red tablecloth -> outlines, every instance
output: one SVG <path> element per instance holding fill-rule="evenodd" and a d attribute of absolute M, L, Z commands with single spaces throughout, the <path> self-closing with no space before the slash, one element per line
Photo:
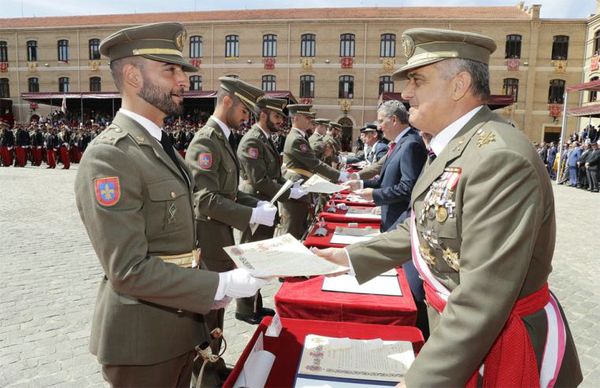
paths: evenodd
<path fill-rule="evenodd" d="M 321 276 L 305 280 L 294 278 L 290 278 L 285 281 L 274 298 L 276 309 L 281 317 L 300 319 L 311 319 L 344 322 L 356 322 L 374 324 L 405 326 L 413 326 L 416 321 L 416 307 L 407 281 L 402 269 L 398 268 L 398 275 L 402 296 L 391 296 L 347 293 L 327 291 L 322 291 L 323 277 Z"/>
<path fill-rule="evenodd" d="M 343 247 L 347 244 L 335 244 L 329 243 L 332 237 L 337 226 L 346 227 L 350 226 L 348 222 L 325 222 L 325 227 L 329 233 L 325 236 L 315 236 L 314 233 L 318 228 L 318 224 L 313 224 L 310 228 L 308 236 L 303 243 L 305 246 L 310 247 L 324 248 L 333 247 Z M 374 223 L 363 223 L 357 224 L 357 228 L 363 228 L 370 227 L 376 231 L 379 231 L 380 225 L 379 221 Z"/>
<path fill-rule="evenodd" d="M 413 327 L 374 325 L 354 323 L 345 323 L 281 318 L 283 329 L 278 337 L 264 337 L 264 350 L 271 352 L 275 355 L 275 360 L 266 383 L 266 387 L 291 387 L 294 382 L 300 359 L 306 334 L 314 334 L 341 338 L 348 337 L 355 339 L 371 339 L 380 338 L 384 340 L 400 340 L 412 342 L 416 354 L 423 345 L 423 338 L 421 332 Z M 264 333 L 271 321 L 272 317 L 265 317 L 244 350 L 234 368 L 225 383 L 224 387 L 233 387 L 260 333 Z"/>
<path fill-rule="evenodd" d="M 370 223 L 381 223 L 381 216 L 378 216 L 378 218 L 365 218 L 349 216 L 346 216 L 347 210 L 336 209 L 336 213 L 331 213 L 326 211 L 319 213 L 318 218 L 319 220 L 322 219 L 326 221 L 337 222 L 347 222 Z M 350 206 L 351 208 L 362 209 L 372 209 L 372 207 L 360 206 Z M 325 210 L 328 208 L 325 206 Z"/>

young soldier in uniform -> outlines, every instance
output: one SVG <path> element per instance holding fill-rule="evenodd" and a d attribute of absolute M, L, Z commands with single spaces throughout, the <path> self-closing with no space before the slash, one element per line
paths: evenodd
<path fill-rule="evenodd" d="M 122 106 L 110 126 L 91 143 L 82 158 L 75 184 L 77 207 L 104 272 L 101 282 L 92 325 L 91 350 L 101 364 L 104 378 L 114 387 L 189 387 L 196 345 L 211 340 L 202 315 L 225 304 L 229 298 L 253 295 L 266 282 L 251 277 L 243 268 L 222 274 L 189 267 L 199 258 L 194 254 L 196 238 L 193 215 L 193 179 L 182 158 L 177 156 L 162 127 L 165 116 L 180 114 L 184 91 L 190 85 L 185 71 L 198 71 L 187 63 L 181 51 L 185 40 L 185 30 L 180 23 L 158 23 L 124 29 L 104 39 L 100 45 L 100 52 L 109 58 L 114 81 L 122 97 Z M 205 377 L 203 386 L 217 386 L 223 382 L 219 380 Z"/>
<path fill-rule="evenodd" d="M 432 29 L 412 29 L 404 32 L 402 45 L 408 58 L 407 64 L 395 73 L 395 79 L 409 79 L 402 95 L 410 104 L 410 124 L 432 137 L 429 143 L 432 154 L 412 191 L 412 215 L 399 228 L 368 241 L 339 249 L 323 250 L 320 254 L 340 264 L 351 265 L 359 281 L 363 282 L 412 258 L 424 282 L 431 329 L 431 335 L 406 375 L 406 386 L 446 387 L 451 386 L 577 386 L 582 379 L 577 353 L 563 313 L 548 287 L 556 230 L 553 194 L 547 171 L 527 137 L 485 106 L 490 94 L 488 59 L 497 46 L 492 38 L 473 33 Z"/>
<path fill-rule="evenodd" d="M 257 105 L 260 110 L 259 119 L 243 137 L 238 147 L 237 153 L 240 163 L 242 180 L 240 184 L 240 190 L 264 201 L 270 201 L 286 181 L 281 175 L 281 165 L 279 161 L 279 156 L 271 139 L 271 134 L 280 130 L 286 118 L 284 112 L 286 100 L 263 97 L 258 100 Z M 274 315 L 274 311 L 262 307 L 262 298 L 259 292 L 254 298 L 237 299 L 236 318 L 252 324 L 258 324 L 262 319 L 264 315 Z M 241 242 L 257 241 L 272 238 L 274 233 L 274 226 L 260 225 L 253 234 L 249 227 L 243 233 Z M 307 194 L 301 187 L 292 187 L 280 197 L 279 202 L 292 201 Z"/>
<path fill-rule="evenodd" d="M 330 120 L 321 118 L 318 118 L 314 120 L 315 125 L 313 134 L 309 138 L 309 143 L 315 154 L 319 160 L 323 160 L 324 153 L 326 148 L 325 137 Z"/>
<path fill-rule="evenodd" d="M 304 104 L 287 105 L 293 126 L 285 140 L 282 171 L 284 178 L 295 182 L 301 179 L 306 180 L 315 173 L 320 175 L 331 181 L 345 181 L 349 178 L 347 173 L 338 171 L 319 160 L 310 146 L 306 130 L 312 126 L 311 121 L 315 114 L 310 111 L 312 105 Z M 279 204 L 280 210 L 280 219 L 279 234 L 289 233 L 299 240 L 307 229 L 307 217 L 310 205 L 309 199 L 305 196 L 306 200 L 283 202 Z"/>
<path fill-rule="evenodd" d="M 223 272 L 232 270 L 236 267 L 233 261 L 222 248 L 234 245 L 233 228 L 244 231 L 251 222 L 272 227 L 277 208 L 265 201 L 260 201 L 251 195 L 238 191 L 240 166 L 237 157 L 230 143 L 232 130 L 238 128 L 248 120 L 251 112 L 255 112 L 257 99 L 263 95 L 263 91 L 241 80 L 229 77 L 221 77 L 215 111 L 204 126 L 195 135 L 186 152 L 186 162 L 192 172 L 197 189 L 195 195 L 195 212 L 199 245 L 201 249 L 204 263 L 212 271 Z M 207 318 L 207 324 L 210 330 L 217 328 L 223 329 L 224 309 L 212 311 Z M 217 338 L 212 345 L 214 354 L 220 351 L 221 339 Z"/>

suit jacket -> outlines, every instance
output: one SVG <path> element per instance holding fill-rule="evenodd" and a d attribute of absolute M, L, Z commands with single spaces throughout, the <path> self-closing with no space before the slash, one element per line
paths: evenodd
<path fill-rule="evenodd" d="M 516 300 L 537 291 L 547 282 L 551 267 L 556 232 L 553 192 L 546 169 L 530 142 L 519 129 L 514 128 L 484 106 L 457 134 L 431 164 L 426 165 L 412 192 L 412 203 L 417 221 L 418 248 L 427 259 L 433 276 L 452 292 L 442 315 L 429 307 L 431 335 L 406 375 L 407 386 L 462 386 L 479 367 L 507 320 Z M 357 278 L 362 282 L 412 258 L 408 219 L 400 228 L 381 235 L 367 242 L 352 245 L 347 247 Z M 583 379 L 571 335 L 567 328 L 565 353 L 556 386 L 575 386 Z M 543 352 L 547 330 L 546 313 L 542 310 L 523 318 L 539 361 Z M 449 215 L 436 220 L 436 212 L 428 212 L 438 199 L 447 205 Z"/>
<path fill-rule="evenodd" d="M 186 253 L 195 248 L 192 191 L 185 179 L 159 143 L 137 122 L 119 112 L 110 126 L 90 144 L 80 163 L 75 182 L 75 191 L 77 207 L 95 252 L 105 273 L 101 280 L 93 319 L 90 348 L 101 364 L 145 365 L 161 362 L 185 353 L 209 338 L 202 315 L 211 309 L 219 280 L 217 274 L 204 271 L 184 268 L 163 261 L 156 256 Z M 119 179 L 111 198 L 117 198 L 116 203 L 107 206 L 101 202 L 96 184 L 103 178 Z M 179 164 L 189 174 L 182 159 L 178 158 Z"/>
<path fill-rule="evenodd" d="M 373 188 L 373 199 L 376 205 L 381 206 L 381 230 L 386 231 L 405 220 L 410 212 L 410 200 L 413 187 L 425 163 L 427 152 L 421 136 L 415 129 L 410 128 L 399 140 L 394 149 L 385 162 L 378 178 L 363 181 L 365 188 Z"/>
<path fill-rule="evenodd" d="M 371 163 L 378 161 L 386 155 L 388 151 L 388 145 L 381 141 L 377 141 L 371 149 L 369 153 L 365 156 L 365 160 Z"/>
<path fill-rule="evenodd" d="M 317 158 L 308 141 L 299 130 L 292 128 L 286 138 L 284 146 L 282 171 L 283 175 L 286 179 L 290 179 L 294 181 L 298 180 L 301 176 L 305 179 L 315 173 L 316 173 L 332 181 L 338 181 L 340 172 L 327 165 Z"/>
<path fill-rule="evenodd" d="M 195 214 L 199 231 L 199 242 L 202 253 L 202 259 L 209 269 L 220 272 L 227 271 L 235 268 L 234 263 L 222 248 L 234 244 L 232 227 L 242 231 L 247 228 L 252 214 L 252 208 L 256 206 L 258 200 L 251 195 L 238 191 L 240 166 L 236 156 L 222 130 L 216 121 L 209 119 L 205 126 L 196 133 L 186 152 L 186 162 L 192 173 L 197 189 L 194 195 L 195 199 Z"/>

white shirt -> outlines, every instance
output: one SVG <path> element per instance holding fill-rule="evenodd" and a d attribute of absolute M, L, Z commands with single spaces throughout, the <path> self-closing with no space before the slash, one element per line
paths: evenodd
<path fill-rule="evenodd" d="M 306 133 L 298 128 L 292 128 L 294 129 L 300 133 L 303 137 L 306 137 Z"/>
<path fill-rule="evenodd" d="M 271 135 L 266 132 L 260 125 L 260 124 L 257 123 L 258 128 L 261 130 L 268 140 L 269 139 L 271 138 Z"/>
<path fill-rule="evenodd" d="M 434 155 L 439 155 L 448 144 L 466 124 L 483 107 L 482 105 L 475 108 L 458 119 L 449 125 L 434 137 L 430 140 L 430 149 L 436 154 Z"/>
<path fill-rule="evenodd" d="M 216 117 L 213 115 L 209 118 L 212 118 L 220 127 L 223 131 L 227 140 L 229 137 L 231 133 L 231 129 L 229 129 L 229 127 Z"/>
<path fill-rule="evenodd" d="M 137 122 L 149 132 L 152 137 L 153 137 L 160 143 L 162 135 L 162 129 L 153 122 L 145 117 L 133 112 L 123 108 L 118 111 L 129 117 Z"/>
<path fill-rule="evenodd" d="M 396 143 L 397 144 L 403 135 L 409 131 L 411 127 L 409 126 L 408 126 L 394 139 L 394 143 Z"/>

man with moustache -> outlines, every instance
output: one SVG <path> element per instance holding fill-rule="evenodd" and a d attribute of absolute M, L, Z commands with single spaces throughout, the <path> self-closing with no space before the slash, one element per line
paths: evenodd
<path fill-rule="evenodd" d="M 271 134 L 278 132 L 286 119 L 284 110 L 286 104 L 285 100 L 266 97 L 260 97 L 256 105 L 260 110 L 258 122 L 243 136 L 238 147 L 237 154 L 240 163 L 242 180 L 240 184 L 240 190 L 264 201 L 270 201 L 286 181 L 282 176 L 278 153 L 271 139 Z M 265 315 L 274 315 L 273 310 L 262 307 L 262 298 L 259 291 L 255 297 L 238 299 L 235 317 L 252 324 L 258 324 Z M 274 226 L 259 225 L 254 232 L 249 227 L 244 231 L 241 239 L 242 243 L 262 240 L 272 238 L 274 233 Z M 293 201 L 307 194 L 301 187 L 292 187 L 279 198 L 279 202 Z"/>
<path fill-rule="evenodd" d="M 431 335 L 406 374 L 405 385 L 409 387 L 492 386 L 576 386 L 583 380 L 577 354 L 563 312 L 548 288 L 556 231 L 553 192 L 546 168 L 526 136 L 485 106 L 490 94 L 488 63 L 496 45 L 492 38 L 468 32 L 419 28 L 404 31 L 402 45 L 408 60 L 393 76 L 397 79 L 409 79 L 401 95 L 410 103 L 410 123 L 432 137 L 429 144 L 432 153 L 412 191 L 412 216 L 397 228 L 367 241 L 351 245 L 345 249 L 326 249 L 318 254 L 338 264 L 350 265 L 360 283 L 411 259 L 424 281 L 431 331 Z"/>
<path fill-rule="evenodd" d="M 197 190 L 194 196 L 195 213 L 197 229 L 197 238 L 202 255 L 202 259 L 208 269 L 218 272 L 231 271 L 237 266 L 222 248 L 234 245 L 233 228 L 243 231 L 252 223 L 272 227 L 277 209 L 266 201 L 261 201 L 253 196 L 238 190 L 240 165 L 232 144 L 232 131 L 237 129 L 248 120 L 251 112 L 256 112 L 256 100 L 264 95 L 263 91 L 239 79 L 228 77 L 219 77 L 220 84 L 215 110 L 204 127 L 196 133 L 187 150 L 185 160 L 192 173 Z M 224 308 L 212 312 L 206 317 L 209 330 L 223 329 Z M 214 355 L 219 353 L 222 341 L 220 337 L 214 340 L 211 345 Z"/>
<path fill-rule="evenodd" d="M 193 211 L 193 181 L 183 159 L 177 155 L 167 134 L 161 129 L 165 116 L 181 114 L 183 94 L 189 83 L 186 71 L 198 71 L 184 60 L 182 52 L 186 31 L 180 23 L 158 23 L 123 29 L 105 38 L 100 45 L 100 52 L 109 58 L 113 78 L 122 98 L 122 105 L 111 125 L 91 142 L 81 160 L 75 183 L 75 191 L 78 210 L 103 269 L 92 326 L 90 350 L 102 365 L 103 376 L 113 387 L 190 387 L 193 360 L 197 355 L 195 346 L 211 340 L 203 316 L 212 309 L 225 305 L 230 298 L 254 295 L 264 281 L 251 277 L 246 270 L 239 269 L 221 274 L 191 267 L 197 260 Z M 211 373 L 202 380 L 203 386 L 219 386 L 223 380 Z"/>

